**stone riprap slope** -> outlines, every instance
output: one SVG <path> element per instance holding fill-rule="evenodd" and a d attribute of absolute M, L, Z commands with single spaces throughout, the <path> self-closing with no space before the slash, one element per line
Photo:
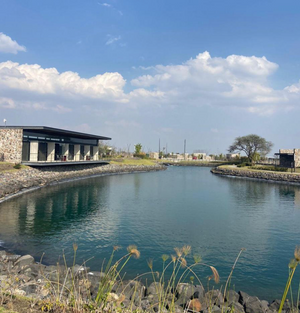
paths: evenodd
<path fill-rule="evenodd" d="M 57 299 L 65 303 L 74 296 L 87 304 L 95 303 L 100 281 L 104 281 L 109 277 L 102 272 L 95 272 L 84 266 L 76 265 L 70 268 L 61 265 L 53 266 L 47 266 L 40 263 L 36 263 L 33 257 L 29 255 L 22 256 L 0 251 L 0 294 L 15 295 L 31 298 L 36 305 L 40 299 L 45 303 L 57 303 Z M 271 302 L 265 301 L 241 291 L 237 293 L 233 290 L 227 291 L 224 299 L 223 291 L 216 289 L 208 291 L 200 285 L 195 285 L 187 283 L 179 283 L 168 295 L 169 301 L 161 302 L 160 312 L 170 313 L 170 303 L 174 303 L 172 312 L 179 313 L 189 312 L 212 313 L 227 313 L 231 312 L 240 313 L 275 313 L 279 311 L 280 300 L 275 300 Z M 102 312 L 127 312 L 150 312 L 159 312 L 159 299 L 164 289 L 160 282 L 155 282 L 145 286 L 142 282 L 135 280 L 115 280 L 107 296 L 107 300 Z M 299 312 L 299 308 L 291 307 L 291 303 L 285 302 L 282 313 Z"/>
<path fill-rule="evenodd" d="M 142 165 L 112 165 L 84 165 L 59 167 L 47 167 L 39 169 L 29 168 L 17 171 L 18 172 L 6 172 L 0 173 L 0 200 L 2 200 L 6 197 L 34 187 L 39 187 L 67 180 L 104 174 L 111 174 L 154 171 L 165 170 L 165 166 L 159 165 L 148 166 Z"/>
<path fill-rule="evenodd" d="M 241 169 L 226 167 L 219 167 L 211 169 L 213 170 L 210 171 L 215 174 L 226 176 L 244 177 L 248 178 L 264 180 L 269 181 L 273 181 L 287 183 L 300 184 L 300 174 L 296 173 L 283 173 L 268 171 L 253 171 Z"/>

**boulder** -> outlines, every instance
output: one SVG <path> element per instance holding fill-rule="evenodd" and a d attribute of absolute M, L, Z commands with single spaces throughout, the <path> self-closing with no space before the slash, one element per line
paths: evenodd
<path fill-rule="evenodd" d="M 146 293 L 146 295 L 156 294 L 161 293 L 163 288 L 161 284 L 158 282 L 154 282 L 150 284 L 148 288 L 147 286 Z"/>
<path fill-rule="evenodd" d="M 238 302 L 234 302 L 228 306 L 230 307 L 232 312 L 239 313 L 243 313 L 245 312 L 244 309 L 243 305 Z"/>
<path fill-rule="evenodd" d="M 216 289 L 217 290 L 212 290 L 208 291 L 205 295 L 206 302 L 209 304 L 222 305 L 224 303 L 224 299 L 222 293 L 221 294 L 220 290 Z"/>
<path fill-rule="evenodd" d="M 178 299 L 177 298 L 176 304 L 180 306 L 182 306 L 186 305 L 188 301 L 192 298 L 195 292 L 195 287 L 194 285 L 183 283 L 179 283 L 176 289 L 176 295 Z"/>
<path fill-rule="evenodd" d="M 25 255 L 17 259 L 15 263 L 13 264 L 16 266 L 18 266 L 22 268 L 26 266 L 31 265 L 35 263 L 34 258 L 30 255 Z"/>
<path fill-rule="evenodd" d="M 226 294 L 226 301 L 229 306 L 231 304 L 239 301 L 239 297 L 240 297 L 238 293 L 233 290 L 229 290 Z"/>

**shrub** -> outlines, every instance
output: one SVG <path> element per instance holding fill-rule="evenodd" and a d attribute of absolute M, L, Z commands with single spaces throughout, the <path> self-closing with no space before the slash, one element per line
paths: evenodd
<path fill-rule="evenodd" d="M 13 167 L 15 168 L 13 169 L 21 169 L 21 164 L 20 163 L 16 163 Z"/>
<path fill-rule="evenodd" d="M 239 164 L 236 166 L 239 167 L 251 166 L 252 164 L 248 162 L 243 162 Z"/>
<path fill-rule="evenodd" d="M 143 152 L 138 153 L 134 154 L 134 157 L 137 157 L 143 159 L 147 159 L 150 157 L 148 155 Z"/>
<path fill-rule="evenodd" d="M 271 166 L 252 166 L 250 167 L 251 169 L 262 170 L 271 171 L 286 172 L 288 171 L 288 168 L 281 167 Z"/>

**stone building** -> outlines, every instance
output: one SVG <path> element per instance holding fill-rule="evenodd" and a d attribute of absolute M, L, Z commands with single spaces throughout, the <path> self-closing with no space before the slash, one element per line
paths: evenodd
<path fill-rule="evenodd" d="M 0 126 L 0 160 L 5 162 L 30 164 L 43 162 L 44 163 L 72 162 L 91 161 L 98 161 L 98 140 L 110 140 L 111 138 L 83 133 L 60 129 L 42 126 Z"/>
<path fill-rule="evenodd" d="M 279 156 L 279 165 L 282 167 L 293 168 L 300 167 L 300 149 L 280 149 L 278 154 L 277 152 L 275 155 Z"/>

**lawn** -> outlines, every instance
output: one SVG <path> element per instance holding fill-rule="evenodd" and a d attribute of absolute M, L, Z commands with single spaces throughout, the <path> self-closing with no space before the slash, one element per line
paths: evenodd
<path fill-rule="evenodd" d="M 157 162 L 153 160 L 147 159 L 133 159 L 125 158 L 121 158 L 119 159 L 114 159 L 110 161 L 110 164 L 121 165 L 140 165 L 153 166 L 157 164 Z"/>
<path fill-rule="evenodd" d="M 0 172 L 13 171 L 18 171 L 18 169 L 14 169 L 14 165 L 16 164 L 5 162 L 0 162 Z M 21 169 L 23 169 L 27 168 L 26 166 L 22 165 L 21 164 Z M 1 313 L 1 310 L 0 312 Z"/>
<path fill-rule="evenodd" d="M 281 171 L 276 171 L 266 170 L 254 169 L 250 168 L 247 166 L 242 167 L 238 167 L 231 165 L 222 165 L 218 167 L 222 169 L 230 169 L 244 171 L 262 172 L 270 172 L 277 173 L 288 174 L 300 174 L 300 168 L 296 168 L 296 172 L 292 172 L 292 173 L 291 172 L 290 168 L 287 172 Z"/>

